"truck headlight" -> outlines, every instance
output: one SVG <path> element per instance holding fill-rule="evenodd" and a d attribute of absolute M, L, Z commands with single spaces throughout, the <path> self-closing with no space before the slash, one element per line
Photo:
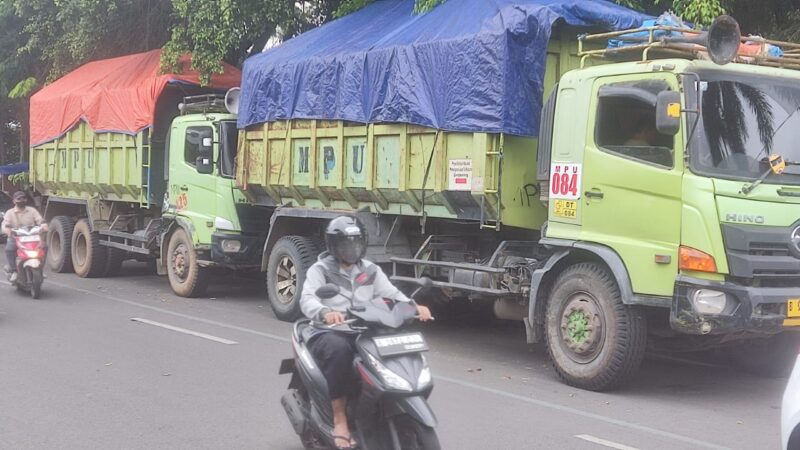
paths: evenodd
<path fill-rule="evenodd" d="M 691 299 L 696 311 L 700 314 L 708 315 L 709 314 L 718 314 L 722 313 L 727 305 L 727 297 L 725 293 L 708 289 L 699 289 L 694 292 Z"/>
<path fill-rule="evenodd" d="M 369 353 L 367 353 L 369 361 L 372 366 L 376 371 L 387 386 L 394 389 L 411 392 L 413 389 L 409 382 L 386 367 L 379 361 Z"/>
<path fill-rule="evenodd" d="M 221 242 L 221 247 L 224 253 L 235 253 L 240 251 L 241 247 L 241 243 L 239 240 L 231 239 L 223 239 Z"/>

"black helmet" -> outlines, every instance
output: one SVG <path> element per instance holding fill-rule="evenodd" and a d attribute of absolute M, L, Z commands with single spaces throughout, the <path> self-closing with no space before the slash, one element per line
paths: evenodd
<path fill-rule="evenodd" d="M 367 247 L 367 233 L 365 228 L 361 222 L 354 217 L 346 216 L 340 216 L 330 221 L 325 231 L 325 239 L 328 252 L 339 262 L 350 265 L 355 264 L 365 255 Z"/>

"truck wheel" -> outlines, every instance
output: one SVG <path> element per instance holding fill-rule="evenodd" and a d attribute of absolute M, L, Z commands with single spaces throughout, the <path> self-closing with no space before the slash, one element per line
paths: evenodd
<path fill-rule="evenodd" d="M 771 378 L 779 378 L 788 376 L 794 366 L 797 355 L 797 350 L 800 343 L 800 335 L 796 332 L 784 332 L 770 337 L 744 341 L 725 348 L 725 353 L 732 365 L 748 373 Z"/>
<path fill-rule="evenodd" d="M 55 216 L 50 223 L 47 238 L 47 259 L 48 267 L 53 271 L 59 273 L 69 273 L 73 271 L 72 258 L 71 252 L 74 224 L 72 220 L 65 216 Z"/>
<path fill-rule="evenodd" d="M 107 261 L 103 275 L 107 277 L 117 275 L 120 271 L 122 264 L 126 258 L 127 254 L 125 251 L 116 248 L 108 247 L 107 250 L 108 254 Z"/>
<path fill-rule="evenodd" d="M 185 230 L 179 228 L 170 236 L 167 255 L 167 269 L 170 285 L 175 294 L 184 297 L 197 297 L 204 293 L 208 285 L 208 274 L 206 269 L 199 266 L 197 254 Z"/>
<path fill-rule="evenodd" d="M 620 292 L 612 275 L 603 267 L 594 263 L 580 263 L 568 268 L 558 277 L 547 306 L 546 321 L 546 332 L 548 353 L 559 377 L 569 385 L 588 390 L 597 391 L 612 389 L 626 380 L 637 371 L 644 356 L 646 341 L 646 322 L 641 311 L 623 304 Z"/>
<path fill-rule="evenodd" d="M 102 276 L 104 272 L 108 254 L 107 247 L 101 246 L 98 233 L 92 232 L 87 219 L 81 219 L 75 224 L 72 237 L 71 246 L 72 263 L 76 274 L 81 277 L 86 278 L 93 278 Z"/>
<path fill-rule="evenodd" d="M 278 240 L 272 249 L 269 256 L 266 279 L 269 302 L 277 318 L 284 321 L 295 321 L 301 313 L 299 302 L 307 270 L 313 265 L 317 257 L 317 247 L 311 239 L 299 236 L 285 236 Z"/>

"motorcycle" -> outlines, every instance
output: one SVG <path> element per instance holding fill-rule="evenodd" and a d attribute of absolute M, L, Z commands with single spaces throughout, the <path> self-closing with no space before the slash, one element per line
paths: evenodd
<path fill-rule="evenodd" d="M 309 320 L 302 320 L 295 323 L 292 336 L 293 359 L 282 360 L 279 374 L 292 374 L 288 391 L 281 397 L 281 402 L 295 431 L 306 449 L 327 449 L 336 448 L 332 434 L 333 418 L 331 403 L 325 378 L 309 351 L 305 337 L 310 327 L 326 327 L 357 334 L 353 367 L 360 380 L 360 392 L 353 398 L 348 399 L 347 415 L 351 423 L 351 435 L 355 437 L 360 449 L 403 449 L 438 450 L 440 446 L 435 429 L 437 420 L 427 401 L 434 386 L 430 370 L 423 352 L 429 350 L 422 334 L 418 332 L 399 332 L 402 327 L 416 319 L 416 308 L 412 304 L 379 298 L 355 307 L 350 297 L 351 305 L 343 325 L 330 326 Z M 340 294 L 339 286 L 327 283 L 316 291 L 318 298 L 327 299 Z M 431 280 L 423 277 L 412 297 L 431 285 Z"/>
<path fill-rule="evenodd" d="M 41 235 L 42 229 L 39 225 L 31 228 L 19 228 L 12 231 L 12 238 L 15 239 L 17 248 L 17 256 L 16 263 L 18 276 L 14 284 L 18 290 L 30 293 L 31 297 L 35 299 L 40 298 L 44 276 L 43 271 L 44 252 L 43 241 Z"/>

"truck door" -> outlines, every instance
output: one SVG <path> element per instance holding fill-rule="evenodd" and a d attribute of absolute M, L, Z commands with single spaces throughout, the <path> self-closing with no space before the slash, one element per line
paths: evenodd
<path fill-rule="evenodd" d="M 215 219 L 217 202 L 216 195 L 216 177 L 213 173 L 214 163 L 213 147 L 214 137 L 214 129 L 211 124 L 204 124 L 179 123 L 174 125 L 171 131 L 170 154 L 169 192 L 170 204 L 175 210 L 176 214 L 189 218 L 195 226 L 195 230 L 203 234 L 202 230 L 211 230 Z"/>
<path fill-rule="evenodd" d="M 608 246 L 617 252 L 627 267 L 635 293 L 668 296 L 672 296 L 675 276 L 678 272 L 678 255 L 682 206 L 681 197 L 683 164 L 681 151 L 683 140 L 681 132 L 674 136 L 661 134 L 656 131 L 656 95 L 663 90 L 677 90 L 677 81 L 672 74 L 653 74 L 644 80 L 641 74 L 597 79 L 594 86 L 589 118 L 589 127 L 583 161 L 580 192 L 582 205 L 581 236 L 583 240 Z"/>

